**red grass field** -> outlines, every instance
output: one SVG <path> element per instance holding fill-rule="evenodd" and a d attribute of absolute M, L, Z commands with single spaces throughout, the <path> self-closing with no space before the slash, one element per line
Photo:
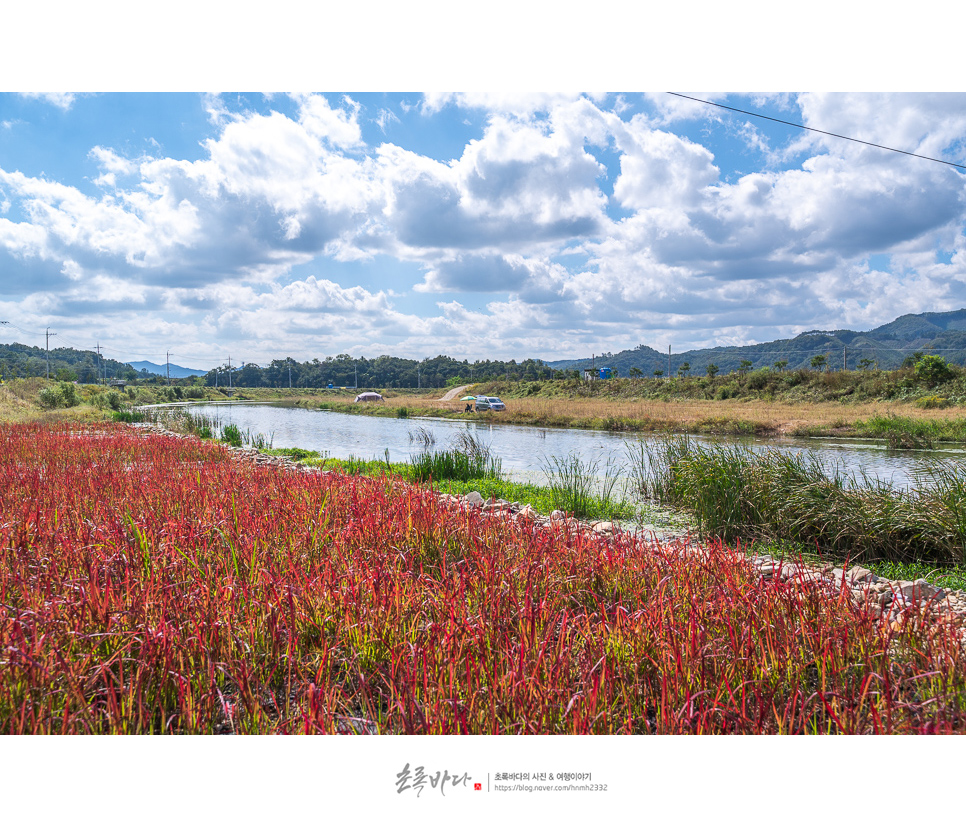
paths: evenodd
<path fill-rule="evenodd" d="M 665 547 L 630 539 L 608 544 L 584 533 L 540 531 L 441 506 L 432 493 L 394 481 L 252 466 L 213 444 L 186 438 L 144 437 L 122 426 L 0 426 L 0 732 L 9 733 L 601 733 L 961 733 L 966 731 L 966 666 L 957 632 L 910 617 L 892 629 L 833 591 L 761 580 L 736 553 L 722 547 Z"/>

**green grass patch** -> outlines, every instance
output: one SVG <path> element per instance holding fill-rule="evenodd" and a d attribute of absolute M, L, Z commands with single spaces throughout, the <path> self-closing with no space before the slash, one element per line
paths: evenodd
<path fill-rule="evenodd" d="M 568 510 L 560 502 L 560 493 L 551 487 L 509 481 L 491 472 L 472 478 L 431 478 L 432 489 L 441 493 L 464 495 L 477 491 L 485 498 L 492 497 L 531 506 L 538 514 L 547 515 L 555 509 L 564 509 L 581 518 L 629 519 L 641 516 L 639 508 L 629 501 L 598 496 L 581 508 Z M 296 448 L 282 448 L 266 451 L 267 454 L 286 457 L 310 466 L 317 466 L 329 471 L 341 471 L 347 474 L 378 477 L 388 474 L 410 482 L 427 482 L 421 479 L 422 472 L 411 463 L 393 463 L 389 466 L 384 459 L 365 460 L 352 458 L 346 459 L 329 458 L 326 453 Z M 663 520 L 665 513 L 660 515 Z"/>

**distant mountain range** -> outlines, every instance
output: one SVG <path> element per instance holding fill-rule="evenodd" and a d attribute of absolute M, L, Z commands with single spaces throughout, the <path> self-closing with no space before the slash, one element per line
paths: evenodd
<path fill-rule="evenodd" d="M 166 377 L 170 366 L 170 374 L 172 378 L 183 378 L 195 375 L 204 377 L 207 371 L 187 368 L 172 363 L 168 366 L 164 364 L 158 364 L 145 360 L 138 361 L 127 361 L 126 363 L 139 372 L 145 370 L 153 374 L 159 374 Z"/>
<path fill-rule="evenodd" d="M 859 369 L 861 360 L 870 360 L 883 370 L 899 368 L 906 358 L 916 352 L 937 354 L 957 365 L 966 365 L 966 309 L 948 312 L 909 314 L 867 332 L 846 330 L 810 331 L 789 339 L 736 347 L 729 346 L 683 352 L 670 355 L 670 373 L 675 375 L 682 364 L 689 363 L 691 375 L 704 375 L 709 364 L 717 365 L 721 374 L 738 369 L 742 361 L 751 361 L 753 368 L 770 367 L 780 361 L 787 362 L 787 369 L 809 368 L 813 357 L 827 353 L 831 369 L 841 369 L 846 362 L 848 369 Z M 560 370 L 609 367 L 625 378 L 635 366 L 649 377 L 658 369 L 668 373 L 668 355 L 641 344 L 635 349 L 587 358 L 547 362 L 549 366 Z"/>

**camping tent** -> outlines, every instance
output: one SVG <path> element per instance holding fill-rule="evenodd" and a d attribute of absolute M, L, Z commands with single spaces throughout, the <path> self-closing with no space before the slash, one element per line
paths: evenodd
<path fill-rule="evenodd" d="M 368 402 L 383 401 L 384 399 L 381 395 L 375 392 L 366 392 L 356 396 L 355 402 Z"/>

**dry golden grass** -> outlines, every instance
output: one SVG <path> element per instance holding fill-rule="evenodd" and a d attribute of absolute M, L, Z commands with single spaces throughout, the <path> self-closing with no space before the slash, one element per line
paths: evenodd
<path fill-rule="evenodd" d="M 47 380 L 40 378 L 5 380 L 0 387 L 0 423 L 18 422 L 37 419 L 42 413 L 39 404 L 38 395 L 40 390 L 47 385 Z"/>
<path fill-rule="evenodd" d="M 535 397 L 505 400 L 508 411 L 491 413 L 486 417 L 496 422 L 583 426 L 592 427 L 596 423 L 608 424 L 600 427 L 627 425 L 632 428 L 706 428 L 710 426 L 740 423 L 754 426 L 760 434 L 787 434 L 804 427 L 841 427 L 884 414 L 915 418 L 966 419 L 966 407 L 952 407 L 940 410 L 926 410 L 907 403 L 791 403 L 756 400 L 701 400 L 668 402 L 645 400 L 622 402 L 604 399 L 551 399 Z M 411 410 L 440 409 L 460 414 L 466 405 L 458 400 L 439 402 L 439 392 L 421 396 L 402 395 L 390 397 L 386 404 L 394 409 L 404 407 Z"/>
<path fill-rule="evenodd" d="M 540 420 L 560 415 L 583 420 L 596 418 L 674 423 L 697 424 L 713 421 L 744 421 L 770 425 L 780 432 L 801 425 L 841 425 L 888 412 L 907 417 L 940 416 L 936 411 L 927 412 L 910 404 L 888 403 L 843 404 L 839 403 L 805 403 L 795 404 L 759 401 L 718 401 L 704 400 L 676 402 L 643 401 L 623 403 L 604 400 L 553 400 L 528 398 L 512 401 L 513 414 L 531 414 Z M 940 415 L 945 418 L 966 418 L 966 407 L 944 409 Z"/>
<path fill-rule="evenodd" d="M 66 419 L 83 422 L 104 419 L 104 411 L 87 403 L 67 409 L 59 409 L 45 410 L 40 407 L 39 392 L 52 383 L 43 378 L 5 379 L 0 387 L 0 423 L 29 422 L 48 423 Z"/>

